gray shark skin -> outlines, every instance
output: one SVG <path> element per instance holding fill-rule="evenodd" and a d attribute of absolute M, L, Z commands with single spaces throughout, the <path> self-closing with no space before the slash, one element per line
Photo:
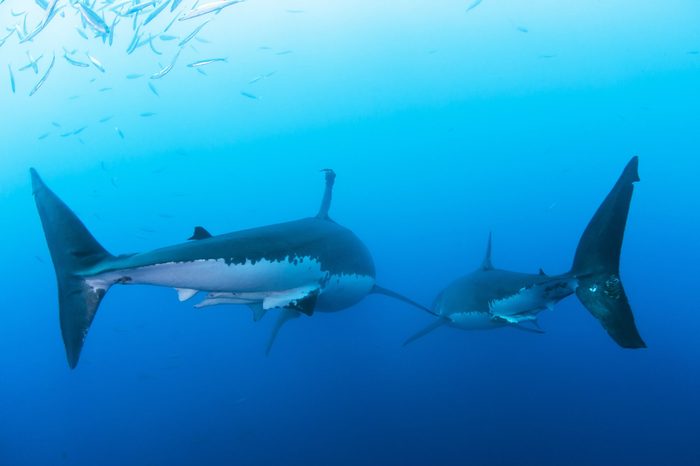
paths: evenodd
<path fill-rule="evenodd" d="M 542 271 L 538 274 L 527 274 L 493 268 L 491 257 L 491 236 L 489 239 L 486 256 L 480 268 L 452 283 L 437 296 L 432 309 L 440 318 L 404 342 L 410 343 L 443 326 L 448 326 L 468 330 L 485 330 L 510 326 L 523 330 L 541 333 L 537 321 L 538 313 L 552 308 L 563 299 L 575 293 L 592 315 L 598 319 L 614 341 L 623 348 L 646 348 L 645 344 L 638 332 L 619 274 L 620 253 L 633 190 L 633 184 L 638 181 L 638 157 L 633 157 L 614 186 L 589 223 L 580 240 L 571 271 L 557 276 L 548 276 Z"/>
<path fill-rule="evenodd" d="M 328 215 L 336 173 L 326 169 L 326 188 L 321 207 L 315 217 L 219 235 L 212 235 L 202 227 L 196 227 L 193 236 L 187 242 L 139 254 L 113 256 L 100 245 L 74 213 L 46 186 L 35 170 L 31 169 L 33 192 L 56 273 L 58 286 L 60 323 L 69 367 L 76 368 L 86 335 L 100 303 L 110 287 L 116 284 L 139 284 L 172 287 L 177 289 L 180 301 L 188 300 L 201 291 L 208 292 L 207 298 L 196 307 L 223 304 L 245 304 L 251 307 L 256 322 L 270 309 L 280 309 L 280 316 L 267 347 L 268 353 L 280 328 L 285 322 L 302 314 L 311 315 L 316 311 L 336 311 L 350 307 L 371 293 L 383 294 L 403 301 L 429 312 L 426 308 L 398 294 L 377 286 L 375 266 L 370 252 L 353 232 L 331 220 Z"/>

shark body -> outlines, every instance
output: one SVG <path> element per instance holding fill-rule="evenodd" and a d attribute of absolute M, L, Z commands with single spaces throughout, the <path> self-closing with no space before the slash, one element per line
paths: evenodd
<path fill-rule="evenodd" d="M 433 311 L 439 318 L 407 340 L 408 344 L 443 326 L 448 326 L 466 330 L 483 330 L 500 328 L 509 326 L 542 334 L 537 323 L 538 313 L 554 308 L 555 304 L 574 293 L 592 315 L 598 319 L 615 342 L 623 348 L 643 348 L 647 346 L 639 334 L 620 276 L 619 266 L 622 243 L 633 191 L 633 184 L 638 181 L 638 157 L 633 157 L 627 165 L 622 174 L 589 223 L 580 240 L 571 271 L 560 275 L 550 277 L 542 271 L 537 275 L 497 269 L 492 265 L 490 236 L 486 256 L 482 264 L 477 270 L 458 279 L 444 289 L 437 297 L 433 305 Z"/>
<path fill-rule="evenodd" d="M 95 239 L 78 218 L 43 182 L 36 171 L 31 170 L 34 195 L 56 272 L 59 291 L 59 309 L 62 334 L 70 367 L 76 366 L 87 333 L 101 301 L 111 286 L 116 284 L 133 285 L 151 285 L 176 288 L 180 301 L 191 299 L 201 291 L 209 294 L 197 307 L 221 304 L 245 304 L 251 308 L 256 322 L 271 308 L 281 311 L 268 345 L 268 353 L 279 330 L 286 321 L 304 314 L 311 315 L 316 311 L 338 311 L 354 305 L 371 293 L 384 294 L 404 301 L 429 312 L 426 308 L 398 294 L 377 286 L 375 265 L 368 249 L 352 231 L 338 224 L 328 216 L 336 173 L 326 169 L 326 189 L 318 214 L 314 217 L 214 236 L 202 227 L 196 227 L 193 235 L 187 242 L 143 253 L 117 256 L 110 255 Z"/>

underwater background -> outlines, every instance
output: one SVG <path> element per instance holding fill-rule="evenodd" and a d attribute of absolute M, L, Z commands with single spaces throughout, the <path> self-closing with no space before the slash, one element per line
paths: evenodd
<path fill-rule="evenodd" d="M 0 57 L 0 211 L 4 220 L 0 254 L 0 465 L 460 464 L 615 465 L 700 465 L 700 306 L 697 300 L 700 220 L 700 5 L 697 1 L 494 1 L 249 0 L 197 18 L 174 22 L 164 40 L 162 30 L 195 2 L 186 0 L 172 13 L 168 5 L 146 28 L 153 39 L 127 54 L 136 32 L 127 13 L 115 28 L 111 47 L 84 25 L 69 1 L 34 40 L 19 43 L 46 15 L 40 1 L 5 0 L 0 5 Z M 174 290 L 151 287 L 114 287 L 100 307 L 76 371 L 68 368 L 60 335 L 54 273 L 31 192 L 28 168 L 34 166 L 111 253 L 143 251 L 186 240 L 196 224 L 218 233 L 315 215 L 323 189 L 322 168 L 338 172 L 331 217 L 354 231 L 373 252 L 380 283 L 428 305 L 447 284 L 481 264 L 489 231 L 493 231 L 495 266 L 517 271 L 559 273 L 569 270 L 580 234 L 632 155 L 639 155 L 641 182 L 636 185 L 623 250 L 621 272 L 646 350 L 621 350 L 574 297 L 541 315 L 544 336 L 507 329 L 472 333 L 444 327 L 406 348 L 401 342 L 431 321 L 428 315 L 382 296 L 371 296 L 343 312 L 300 318 L 284 327 L 269 357 L 264 350 L 274 317 L 255 323 L 244 306 L 223 306 L 202 310 L 177 301 Z M 166 75 L 182 39 L 210 20 L 186 45 Z M 29 96 L 56 53 L 55 63 L 42 86 Z M 211 57 L 227 60 L 199 66 L 186 66 Z M 40 55 L 37 74 L 28 64 Z"/>

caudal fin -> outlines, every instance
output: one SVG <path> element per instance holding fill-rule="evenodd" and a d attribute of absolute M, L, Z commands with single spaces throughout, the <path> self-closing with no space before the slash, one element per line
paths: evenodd
<path fill-rule="evenodd" d="M 60 324 L 68 362 L 71 368 L 76 368 L 84 340 L 98 307 L 108 288 L 95 288 L 89 285 L 81 275 L 82 271 L 89 269 L 99 263 L 112 257 L 95 239 L 79 219 L 43 182 L 36 171 L 31 168 L 32 187 L 35 200 L 56 274 L 58 287 Z"/>
<path fill-rule="evenodd" d="M 645 344 L 638 332 L 632 312 L 619 275 L 619 267 L 622 244 L 635 182 L 639 182 L 638 169 L 638 157 L 634 156 L 629 162 L 615 185 L 598 209 L 585 230 L 578 245 L 571 273 L 579 282 L 576 293 L 583 305 L 598 319 L 609 334 L 622 348 L 645 348 Z"/>

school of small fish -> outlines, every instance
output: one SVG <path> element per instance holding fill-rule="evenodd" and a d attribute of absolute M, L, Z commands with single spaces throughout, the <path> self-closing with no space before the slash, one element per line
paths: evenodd
<path fill-rule="evenodd" d="M 199 54 L 192 42 L 210 43 L 198 35 L 223 11 L 246 0 L 23 0 L 20 8 L 0 7 L 0 48 L 8 49 L 13 43 L 23 49 L 22 59 L 6 60 L 7 79 L 0 78 L 0 84 L 14 94 L 26 92 L 29 97 L 42 92 L 50 92 L 52 77 L 58 67 L 73 73 L 89 73 L 91 69 L 106 75 L 110 73 L 110 64 L 104 55 L 105 47 L 122 47 L 126 57 L 136 54 L 138 49 L 149 50 L 153 58 L 153 69 L 127 74 L 126 79 L 142 83 L 154 97 L 160 97 L 156 84 L 168 76 L 177 67 L 206 76 L 206 70 L 228 63 L 228 57 L 188 57 L 183 60 L 177 61 L 186 47 L 188 54 Z M 62 31 L 64 35 L 72 36 L 83 45 L 77 48 L 68 48 L 59 44 L 51 44 L 55 49 L 37 51 L 37 37 L 53 36 Z M 52 122 L 54 129 L 41 133 L 37 139 L 43 140 L 53 133 L 65 138 L 80 135 L 89 125 L 70 130 L 62 129 L 58 122 Z M 241 97 L 255 100 L 259 98 L 247 91 L 241 91 Z M 124 139 L 126 134 L 117 126 L 112 126 L 118 137 Z M 109 114 L 99 119 L 98 123 L 106 123 L 116 116 Z M 154 117 L 156 112 L 146 111 L 137 114 L 142 117 Z M 253 79 L 248 84 L 272 76 L 273 72 Z M 82 97 L 79 92 L 66 98 L 73 101 Z M 97 92 L 109 92 L 113 87 L 100 87 Z M 92 74 L 91 83 L 98 79 Z"/>

